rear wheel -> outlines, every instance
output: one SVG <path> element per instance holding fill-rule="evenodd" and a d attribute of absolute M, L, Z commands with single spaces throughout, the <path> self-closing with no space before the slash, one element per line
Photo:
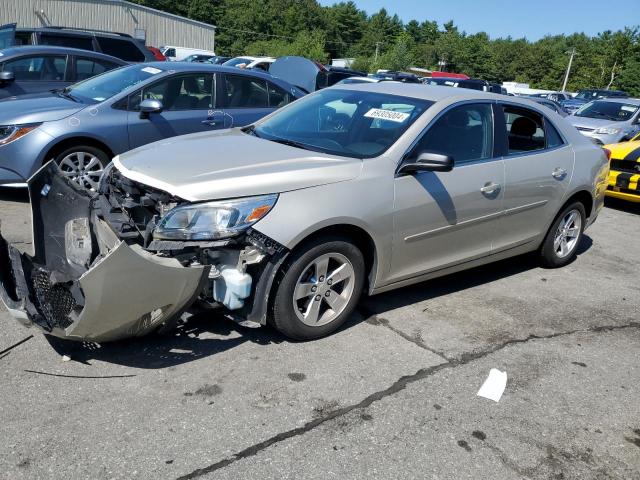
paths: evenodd
<path fill-rule="evenodd" d="M 109 158 L 107 154 L 101 150 L 91 146 L 82 145 L 69 148 L 57 155 L 54 159 L 58 165 L 62 174 L 74 183 L 80 187 L 94 191 L 98 189 L 99 181 L 105 167 L 109 162 Z"/>
<path fill-rule="evenodd" d="M 338 329 L 352 313 L 359 299 L 364 283 L 365 267 L 363 255 L 357 247 L 345 239 L 333 238 L 312 242 L 297 251 L 282 269 L 280 281 L 276 288 L 273 304 L 273 324 L 283 334 L 296 340 L 307 340 L 319 338 L 327 335 Z"/>
<path fill-rule="evenodd" d="M 555 268 L 564 266 L 571 262 L 575 258 L 578 247 L 582 237 L 586 221 L 586 215 L 584 205 L 579 202 L 575 202 L 564 209 L 557 217 L 547 234 L 540 250 L 540 256 L 541 262 L 545 267 Z"/>

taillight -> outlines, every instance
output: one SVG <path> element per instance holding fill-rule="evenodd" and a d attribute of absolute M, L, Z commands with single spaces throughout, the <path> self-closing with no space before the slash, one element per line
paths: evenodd
<path fill-rule="evenodd" d="M 612 160 L 611 159 L 611 154 L 612 154 L 611 150 L 607 149 L 608 148 L 603 148 L 603 152 L 604 151 L 608 161 Z"/>

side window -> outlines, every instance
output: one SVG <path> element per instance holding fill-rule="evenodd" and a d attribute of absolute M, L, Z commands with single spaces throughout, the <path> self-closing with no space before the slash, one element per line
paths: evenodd
<path fill-rule="evenodd" d="M 6 62 L 4 66 L 4 71 L 9 71 L 13 72 L 17 81 L 64 81 L 65 75 L 67 56 L 34 56 L 32 57 L 26 57 Z"/>
<path fill-rule="evenodd" d="M 413 150 L 415 156 L 427 151 L 452 156 L 455 162 L 459 163 L 492 158 L 493 154 L 493 119 L 492 108 L 490 104 L 469 104 L 453 108 L 445 113 L 432 124 Z"/>
<path fill-rule="evenodd" d="M 117 38 L 105 37 L 96 37 L 97 41 L 101 51 L 104 53 L 126 61 L 137 62 L 145 62 L 145 56 L 135 44 L 131 41 Z"/>
<path fill-rule="evenodd" d="M 225 89 L 223 107 L 230 108 L 269 108 L 269 98 L 267 90 L 267 82 L 259 79 L 248 76 L 232 75 L 225 75 L 224 87 Z"/>
<path fill-rule="evenodd" d="M 545 149 L 546 142 L 543 119 L 541 115 L 536 112 L 525 108 L 508 106 L 503 106 L 506 128 L 506 132 L 508 139 L 508 155 Z"/>
<path fill-rule="evenodd" d="M 105 72 L 117 67 L 117 65 L 113 63 L 85 58 L 77 58 L 75 66 L 75 78 L 77 82 Z"/>
<path fill-rule="evenodd" d="M 192 74 L 188 75 L 175 76 L 168 78 L 146 88 L 130 97 L 129 110 L 137 110 L 141 101 L 145 99 L 154 99 L 162 102 L 164 110 L 168 111 L 187 110 L 207 110 L 212 108 L 213 104 L 212 92 L 213 90 L 213 76 L 209 74 Z"/>
<path fill-rule="evenodd" d="M 554 127 L 552 123 L 545 119 L 545 127 L 547 138 L 547 148 L 553 148 L 558 147 L 564 144 L 562 138 L 555 127 Z"/>
<path fill-rule="evenodd" d="M 267 81 L 268 90 L 269 104 L 270 107 L 279 108 L 286 105 L 292 101 L 292 97 L 290 94 L 279 87 Z"/>
<path fill-rule="evenodd" d="M 41 33 L 39 39 L 39 44 L 45 45 L 60 46 L 75 48 L 94 51 L 92 37 L 87 37 L 72 35 L 60 35 L 48 33 Z"/>
<path fill-rule="evenodd" d="M 176 56 L 176 52 L 175 48 L 169 48 L 163 53 L 165 57 L 168 57 L 173 58 Z"/>

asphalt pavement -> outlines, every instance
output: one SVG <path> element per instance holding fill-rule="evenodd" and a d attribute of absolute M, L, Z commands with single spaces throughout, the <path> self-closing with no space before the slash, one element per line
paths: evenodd
<path fill-rule="evenodd" d="M 640 479 L 640 207 L 611 201 L 586 235 L 575 263 L 558 270 L 539 269 L 533 256 L 519 257 L 363 300 L 356 315 L 338 333 L 316 342 L 292 343 L 268 328 L 244 328 L 213 314 L 195 316 L 174 333 L 103 345 L 71 343 L 45 337 L 39 330 L 23 328 L 0 306 L 0 478 L 7 479 L 363 479 Z M 29 206 L 23 193 L 0 189 L 0 219 L 4 236 L 28 251 L 31 247 Z M 508 373 L 507 387 L 498 403 L 475 395 L 493 367 Z"/>

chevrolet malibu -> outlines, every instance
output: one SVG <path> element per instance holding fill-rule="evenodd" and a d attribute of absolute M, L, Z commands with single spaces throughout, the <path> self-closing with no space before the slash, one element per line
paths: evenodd
<path fill-rule="evenodd" d="M 551 110 L 530 101 L 463 89 L 385 82 L 377 84 L 342 85 L 311 94 L 247 127 L 198 133 L 160 141 L 117 156 L 102 178 L 96 194 L 78 188 L 51 161 L 30 179 L 35 255 L 26 255 L 0 239 L 0 296 L 11 314 L 26 325 L 35 324 L 54 336 L 101 342 L 144 334 L 160 328 L 169 328 L 183 312 L 200 304 L 218 307 L 236 321 L 270 324 L 291 339 L 315 339 L 333 332 L 349 317 L 362 293 L 375 294 L 527 252 L 536 252 L 543 266 L 562 267 L 574 259 L 584 230 L 595 220 L 603 204 L 609 168 L 606 154 Z"/>

